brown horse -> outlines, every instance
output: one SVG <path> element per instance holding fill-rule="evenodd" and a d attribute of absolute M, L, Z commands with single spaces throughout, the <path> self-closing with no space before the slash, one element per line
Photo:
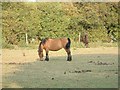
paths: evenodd
<path fill-rule="evenodd" d="M 42 62 L 43 58 L 43 49 L 44 49 L 46 53 L 46 57 L 45 60 L 48 61 L 49 61 L 49 57 L 48 52 L 51 51 L 57 51 L 63 48 L 64 48 L 67 53 L 68 57 L 67 56 L 67 61 L 71 61 L 72 59 L 70 48 L 71 42 L 72 41 L 68 38 L 61 38 L 57 39 L 45 38 L 46 39 L 42 39 L 39 45 L 38 52 L 39 57 Z"/>
<path fill-rule="evenodd" d="M 83 42 L 84 43 L 86 48 L 88 48 L 88 35 L 89 34 L 85 33 L 81 35 L 80 38 L 80 42 Z"/>

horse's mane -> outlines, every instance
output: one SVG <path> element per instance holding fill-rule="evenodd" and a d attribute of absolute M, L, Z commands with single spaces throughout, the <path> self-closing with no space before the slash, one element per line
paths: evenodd
<path fill-rule="evenodd" d="M 43 44 L 44 45 L 49 38 L 45 38 L 41 40 L 40 45 Z"/>
<path fill-rule="evenodd" d="M 49 38 L 45 38 L 43 39 L 42 39 L 39 45 L 38 51 L 42 51 L 41 44 L 43 44 L 44 45 Z"/>

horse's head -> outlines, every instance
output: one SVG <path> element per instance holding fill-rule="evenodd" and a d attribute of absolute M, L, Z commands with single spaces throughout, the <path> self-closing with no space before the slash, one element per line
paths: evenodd
<path fill-rule="evenodd" d="M 41 42 L 38 48 L 38 54 L 41 61 L 43 61 L 43 47 L 42 42 Z"/>

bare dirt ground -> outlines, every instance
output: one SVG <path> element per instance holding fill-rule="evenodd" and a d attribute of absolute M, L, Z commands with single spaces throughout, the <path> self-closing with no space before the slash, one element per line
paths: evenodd
<path fill-rule="evenodd" d="M 66 61 L 66 53 L 63 49 L 59 51 L 53 52 L 49 52 L 50 60 L 49 62 L 39 61 L 38 62 L 39 58 L 36 50 L 24 50 L 26 49 L 18 50 L 13 50 L 3 49 L 2 52 L 2 78 L 3 79 L 2 84 L 3 87 L 27 87 L 25 88 L 32 87 L 41 87 L 39 88 L 45 87 L 50 88 L 48 87 L 53 87 L 57 88 L 62 86 L 64 88 L 68 87 L 75 88 L 75 87 L 79 88 L 79 87 L 83 88 L 88 87 L 88 88 L 95 87 L 102 88 L 106 87 L 111 88 L 117 87 L 118 80 L 117 76 L 118 72 L 117 73 L 118 67 L 118 49 L 117 47 L 103 48 L 73 48 L 71 49 L 73 58 L 73 61 L 69 63 L 69 62 Z"/>
<path fill-rule="evenodd" d="M 37 50 L 13 50 L 3 49 L 2 52 L 2 62 L 5 63 L 10 62 L 14 62 L 19 63 L 19 62 L 21 63 L 32 62 L 36 61 L 39 57 L 38 56 Z M 71 49 L 72 55 L 81 54 L 118 54 L 118 48 L 114 47 L 110 47 L 112 48 L 79 48 Z M 61 50 L 53 52 L 49 52 L 49 56 L 51 57 L 52 55 L 52 57 L 56 56 L 54 57 L 59 56 L 66 56 L 66 51 L 65 53 L 64 49 L 61 49 Z M 45 51 L 44 54 L 45 56 Z"/>

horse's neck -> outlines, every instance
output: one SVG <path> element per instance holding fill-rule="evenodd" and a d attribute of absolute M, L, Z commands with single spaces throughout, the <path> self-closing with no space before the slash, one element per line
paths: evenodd
<path fill-rule="evenodd" d="M 43 52 L 43 48 L 41 47 L 39 47 L 39 51 L 42 52 Z"/>
<path fill-rule="evenodd" d="M 38 47 L 39 51 L 43 51 L 42 44 L 42 40 L 39 45 L 39 49 Z"/>

